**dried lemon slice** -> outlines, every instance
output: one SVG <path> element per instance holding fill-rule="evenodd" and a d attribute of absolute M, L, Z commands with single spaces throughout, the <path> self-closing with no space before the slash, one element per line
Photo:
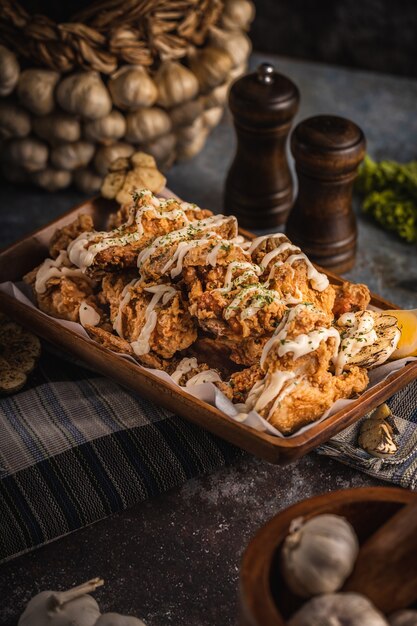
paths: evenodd
<path fill-rule="evenodd" d="M 391 359 L 398 359 L 410 356 L 417 356 L 417 309 L 412 310 L 388 310 L 383 312 L 396 317 L 401 332 L 401 336 L 396 349 L 391 356 Z"/>

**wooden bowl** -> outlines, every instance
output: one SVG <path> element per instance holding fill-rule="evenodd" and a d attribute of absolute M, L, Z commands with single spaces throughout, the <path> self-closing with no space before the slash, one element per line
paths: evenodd
<path fill-rule="evenodd" d="M 294 595 L 287 587 L 280 573 L 280 552 L 282 543 L 288 532 L 291 521 L 295 518 L 302 516 L 307 519 L 325 513 L 341 515 L 352 523 L 361 544 L 393 515 L 405 505 L 417 499 L 417 493 L 397 488 L 378 487 L 341 490 L 304 500 L 286 509 L 274 517 L 259 530 L 248 546 L 243 557 L 240 573 L 240 626 L 285 626 L 288 618 L 306 601 Z"/>

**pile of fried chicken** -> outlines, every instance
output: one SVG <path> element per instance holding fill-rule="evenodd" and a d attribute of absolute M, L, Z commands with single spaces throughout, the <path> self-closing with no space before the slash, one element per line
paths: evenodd
<path fill-rule="evenodd" d="M 111 214 L 105 230 L 95 230 L 91 216 L 82 214 L 72 223 L 56 231 L 50 243 L 50 257 L 26 276 L 41 310 L 54 317 L 81 323 L 92 338 L 113 351 L 130 355 L 144 366 L 166 371 L 177 385 L 187 388 L 205 382 L 212 382 L 233 402 L 242 417 L 254 410 L 283 434 L 287 435 L 316 420 L 340 398 L 348 398 L 363 391 L 368 385 L 368 370 L 385 361 L 396 348 L 400 334 L 394 317 L 366 309 L 371 299 L 366 285 L 346 283 L 335 286 L 309 262 L 306 256 L 281 233 L 264 236 L 248 241 L 239 235 L 236 219 L 232 216 L 217 215 L 186 202 L 158 197 L 145 188 L 134 192 L 131 201 Z"/>

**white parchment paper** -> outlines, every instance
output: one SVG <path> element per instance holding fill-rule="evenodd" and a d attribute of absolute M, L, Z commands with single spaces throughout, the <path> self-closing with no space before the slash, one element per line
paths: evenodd
<path fill-rule="evenodd" d="M 231 418 L 253 428 L 279 437 L 283 437 L 282 433 L 270 424 L 254 410 L 243 416 L 239 414 L 236 407 L 213 383 L 203 383 L 189 388 L 182 387 L 183 391 L 214 406 Z M 370 383 L 367 389 L 371 388 L 402 368 L 409 362 L 417 359 L 417 357 L 410 357 L 384 364 L 369 372 Z M 4 282 L 0 284 L 0 290 L 19 301 L 29 308 L 37 308 L 31 299 L 30 289 L 23 283 Z M 290 436 L 298 435 L 350 404 L 355 400 L 343 399 L 337 401 L 331 408 L 324 413 L 320 419 L 300 429 Z M 94 343 L 80 324 L 55 318 L 41 312 L 44 317 L 54 321 Z M 131 356 L 117 354 L 132 361 L 140 368 L 147 369 L 161 379 L 173 385 L 178 386 L 166 372 L 145 367 L 139 364 Z"/>

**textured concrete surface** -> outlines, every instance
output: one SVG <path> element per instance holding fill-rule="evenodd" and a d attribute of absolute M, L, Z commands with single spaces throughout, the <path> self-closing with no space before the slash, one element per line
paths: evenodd
<path fill-rule="evenodd" d="M 280 468 L 245 456 L 235 466 L 189 482 L 181 488 L 91 526 L 0 567 L 0 626 L 13 626 L 30 596 L 45 588 L 62 589 L 99 575 L 106 579 L 106 586 L 95 594 L 103 609 L 135 614 L 142 617 L 148 626 L 187 626 L 231 625 L 236 623 L 238 568 L 244 547 L 262 523 L 287 506 L 305 497 L 350 486 L 376 485 L 375 480 L 315 454 L 311 454 L 290 467 Z M 417 157 L 417 119 L 415 115 L 417 81 L 413 81 L 262 56 L 262 60 L 274 61 L 278 69 L 292 77 L 301 90 L 302 102 L 299 119 L 318 113 L 332 113 L 350 117 L 362 127 L 368 139 L 369 151 L 373 157 L 406 160 Z M 405 289 L 405 283 L 417 279 L 416 248 L 399 241 L 359 216 L 360 239 L 357 263 L 348 278 L 366 282 L 377 292 L 405 307 L 417 307 L 417 290 Z M 228 115 L 216 129 L 203 152 L 193 162 L 175 166 L 168 175 L 169 186 L 179 195 L 216 210 L 220 210 L 224 177 L 234 152 L 234 138 Z M 4 187 L 2 191 L 0 245 L 6 244 L 68 209 L 83 197 L 75 192 L 48 195 L 38 191 Z M 261 58 L 258 54 L 253 61 L 254 66 Z"/>

